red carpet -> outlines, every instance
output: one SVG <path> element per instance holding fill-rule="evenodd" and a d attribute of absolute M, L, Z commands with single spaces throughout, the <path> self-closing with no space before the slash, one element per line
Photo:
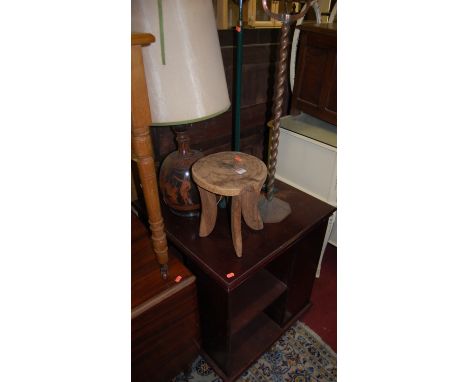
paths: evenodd
<path fill-rule="evenodd" d="M 312 290 L 311 297 L 312 307 L 299 319 L 315 332 L 337 353 L 337 249 L 333 245 L 328 244 L 323 258 L 320 277 L 316 279 Z"/>

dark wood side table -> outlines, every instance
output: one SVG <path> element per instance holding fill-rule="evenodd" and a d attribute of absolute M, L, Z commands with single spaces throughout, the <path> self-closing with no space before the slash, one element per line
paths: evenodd
<path fill-rule="evenodd" d="M 243 256 L 238 258 L 232 245 L 228 209 L 218 209 L 217 223 L 209 236 L 202 238 L 198 235 L 199 219 L 183 219 L 172 214 L 163 206 L 163 213 L 169 242 L 184 256 L 187 266 L 197 277 L 203 355 L 224 381 L 233 381 L 276 341 L 284 332 L 310 305 L 309 299 L 329 217 L 335 211 L 334 207 L 277 180 L 278 197 L 290 203 L 293 212 L 280 223 L 264 225 L 263 230 L 255 231 L 242 224 Z"/>

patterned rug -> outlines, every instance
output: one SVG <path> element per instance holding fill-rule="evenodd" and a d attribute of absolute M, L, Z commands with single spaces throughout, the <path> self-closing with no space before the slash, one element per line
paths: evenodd
<path fill-rule="evenodd" d="M 304 324 L 298 321 L 253 365 L 245 372 L 241 376 L 237 381 L 248 382 L 331 382 L 337 380 L 337 368 L 336 355 L 331 348 L 322 341 L 320 337 Z M 202 357 L 198 357 L 192 365 L 192 371 L 190 375 L 179 374 L 171 382 L 222 382 L 222 380 L 205 361 Z"/>

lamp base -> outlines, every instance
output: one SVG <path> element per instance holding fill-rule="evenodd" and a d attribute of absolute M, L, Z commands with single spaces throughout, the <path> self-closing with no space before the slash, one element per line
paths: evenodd
<path fill-rule="evenodd" d="M 200 198 L 198 190 L 191 178 L 191 166 L 204 155 L 198 150 L 191 150 L 189 146 L 189 138 L 184 129 L 176 129 L 177 137 L 177 141 L 179 145 L 178 150 L 168 155 L 161 166 L 159 177 L 159 184 L 164 202 L 175 215 L 186 217 L 194 217 L 199 215 L 200 207 Z"/>
<path fill-rule="evenodd" d="M 277 223 L 283 220 L 291 213 L 291 209 L 290 204 L 275 197 L 269 200 L 263 195 L 262 195 L 258 203 L 258 205 L 261 217 L 264 223 Z"/>

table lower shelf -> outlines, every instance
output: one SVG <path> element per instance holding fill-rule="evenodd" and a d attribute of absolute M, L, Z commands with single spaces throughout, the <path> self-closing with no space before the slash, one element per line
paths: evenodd
<path fill-rule="evenodd" d="M 283 329 L 264 313 L 261 313 L 246 326 L 232 337 L 230 359 L 226 371 L 219 368 L 218 364 L 204 351 L 202 354 L 210 365 L 223 380 L 225 382 L 233 381 L 265 352 L 283 333 Z"/>
<path fill-rule="evenodd" d="M 231 334 L 234 335 L 249 323 L 252 319 L 266 308 L 287 289 L 287 286 L 265 269 L 260 269 L 256 275 L 243 284 L 232 293 L 231 308 L 234 313 L 231 322 Z"/>
<path fill-rule="evenodd" d="M 230 363 L 227 367 L 228 372 L 220 368 L 217 362 L 202 348 L 201 353 L 204 358 L 221 378 L 226 382 L 236 381 L 239 376 L 253 364 L 284 334 L 286 330 L 296 322 L 300 316 L 310 308 L 310 303 L 293 316 L 288 312 L 289 318 L 283 326 L 279 325 L 265 313 L 261 313 L 256 317 L 245 327 L 232 337 L 230 359 Z"/>

